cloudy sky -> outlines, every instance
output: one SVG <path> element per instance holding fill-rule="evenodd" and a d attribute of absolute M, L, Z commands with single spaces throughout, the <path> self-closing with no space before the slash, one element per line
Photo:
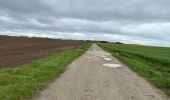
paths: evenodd
<path fill-rule="evenodd" d="M 118 41 L 128 43 L 136 43 L 149 45 L 153 45 L 170 46 L 170 0 L 0 0 L 0 35 L 10 35 L 15 36 L 21 35 L 27 36 L 56 38 L 71 39 L 95 40 Z"/>

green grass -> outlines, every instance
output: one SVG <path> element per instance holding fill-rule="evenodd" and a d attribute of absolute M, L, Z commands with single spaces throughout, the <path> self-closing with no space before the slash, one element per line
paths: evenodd
<path fill-rule="evenodd" d="M 32 99 L 30 98 L 38 94 L 40 90 L 43 90 L 48 84 L 50 82 L 58 77 L 59 77 L 59 75 L 65 71 L 68 65 L 69 64 L 76 58 L 78 57 L 85 52 L 85 51 L 91 44 L 89 43 L 87 43 L 83 45 L 78 49 L 67 50 L 60 53 L 57 53 L 51 56 L 50 57 L 35 61 L 29 64 L 27 64 L 14 68 L 0 69 L 0 100 L 15 100 Z"/>
<path fill-rule="evenodd" d="M 99 47 L 100 46 L 107 51 L 111 53 L 112 53 L 113 56 L 117 58 L 121 61 L 127 65 L 141 76 L 146 78 L 149 82 L 158 88 L 162 89 L 169 97 L 170 95 L 170 48 L 166 47 L 160 47 L 148 46 L 136 45 L 122 44 L 104 43 L 98 43 Z M 119 53 L 119 55 L 115 54 L 118 53 Z"/>
<path fill-rule="evenodd" d="M 84 43 L 81 47 L 80 45 L 80 49 L 84 50 L 88 50 L 88 47 L 89 49 L 92 43 L 91 42 L 88 42 Z"/>

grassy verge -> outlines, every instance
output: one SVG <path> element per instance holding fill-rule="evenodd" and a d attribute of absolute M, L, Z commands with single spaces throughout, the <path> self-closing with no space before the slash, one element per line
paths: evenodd
<path fill-rule="evenodd" d="M 67 50 L 60 53 L 57 53 L 47 58 L 35 61 L 29 64 L 24 64 L 26 65 L 19 66 L 16 68 L 0 69 L 0 100 L 18 100 L 29 99 L 35 95 L 41 90 L 46 87 L 48 83 L 58 77 L 62 73 L 66 70 L 68 64 L 70 64 L 74 59 L 78 57 L 85 52 L 85 51 L 90 45 L 90 43 L 87 43 L 83 45 L 78 49 Z"/>
<path fill-rule="evenodd" d="M 90 47 L 92 43 L 91 42 L 87 42 L 85 43 L 79 48 L 83 50 L 87 50 L 89 47 L 90 49 Z"/>
<path fill-rule="evenodd" d="M 151 47 L 135 45 L 126 45 L 120 44 L 102 43 L 98 43 L 98 45 L 104 49 L 109 52 L 115 57 L 119 59 L 120 61 L 124 63 L 141 76 L 145 78 L 152 84 L 158 88 L 162 89 L 169 97 L 170 95 L 170 67 L 167 63 L 165 64 L 160 60 L 165 59 L 166 59 L 166 62 L 169 62 L 168 58 L 166 58 L 168 51 L 170 48 L 155 47 Z M 156 59 L 160 56 L 163 59 Z M 153 56 L 150 54 L 154 54 L 152 53 L 156 52 Z M 118 51 L 119 55 L 116 54 Z M 155 63 L 154 60 L 156 58 Z M 159 60 L 159 62 L 156 61 Z M 149 58 L 150 60 L 147 59 Z M 158 54 L 159 56 L 157 56 Z"/>

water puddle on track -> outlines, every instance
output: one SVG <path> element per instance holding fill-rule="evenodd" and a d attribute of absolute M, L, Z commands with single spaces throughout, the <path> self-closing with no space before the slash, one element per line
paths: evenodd
<path fill-rule="evenodd" d="M 106 56 L 104 55 L 99 57 L 106 58 Z"/>
<path fill-rule="evenodd" d="M 84 58 L 89 58 L 90 59 L 92 57 L 87 56 Z"/>
<path fill-rule="evenodd" d="M 120 64 L 116 64 L 106 63 L 102 65 L 106 67 L 117 68 L 122 66 Z"/>
<path fill-rule="evenodd" d="M 113 59 L 108 58 L 104 58 L 104 60 L 111 61 Z"/>

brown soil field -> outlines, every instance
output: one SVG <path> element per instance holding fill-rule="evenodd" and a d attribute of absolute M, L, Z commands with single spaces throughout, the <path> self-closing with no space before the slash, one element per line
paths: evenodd
<path fill-rule="evenodd" d="M 64 40 L 60 40 L 44 38 L 36 38 L 20 37 L 2 36 L 0 36 L 0 68 L 11 67 L 15 67 L 15 66 L 27 63 L 29 63 L 34 60 L 39 59 L 43 57 L 46 57 L 51 54 L 55 52 L 59 52 L 68 49 L 75 48 L 79 47 L 82 43 L 85 43 L 82 41 Z"/>

